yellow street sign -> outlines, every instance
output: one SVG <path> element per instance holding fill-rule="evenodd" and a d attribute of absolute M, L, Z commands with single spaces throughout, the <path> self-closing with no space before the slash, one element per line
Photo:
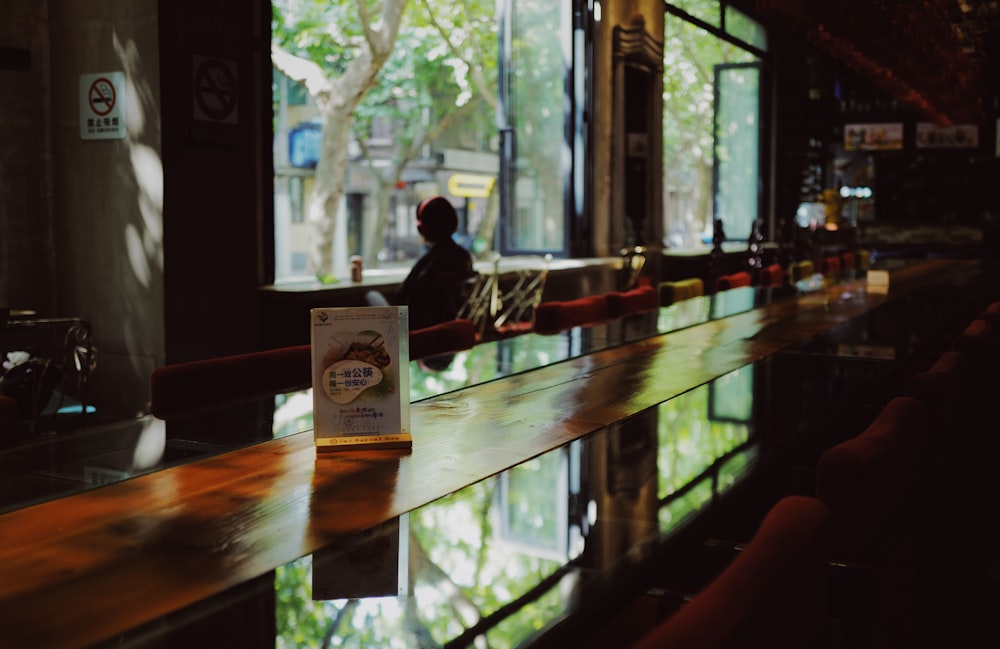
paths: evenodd
<path fill-rule="evenodd" d="M 470 198 L 485 198 L 489 196 L 495 183 L 494 177 L 469 174 L 453 174 L 448 181 L 448 189 L 451 194 L 455 196 Z"/>

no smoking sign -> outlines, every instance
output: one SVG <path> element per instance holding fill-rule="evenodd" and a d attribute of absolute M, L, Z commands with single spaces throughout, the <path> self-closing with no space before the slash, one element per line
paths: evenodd
<path fill-rule="evenodd" d="M 80 133 L 81 139 L 89 140 L 112 139 L 123 139 L 126 134 L 126 125 L 125 96 L 126 92 L 124 71 L 85 74 L 80 76 L 79 91 Z"/>
<path fill-rule="evenodd" d="M 195 56 L 193 62 L 193 115 L 196 120 L 230 124 L 238 124 L 238 81 L 237 66 L 235 62 L 216 58 Z"/>

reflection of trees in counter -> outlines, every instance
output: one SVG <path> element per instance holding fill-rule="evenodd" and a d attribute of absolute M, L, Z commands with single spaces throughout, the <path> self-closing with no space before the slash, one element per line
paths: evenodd
<path fill-rule="evenodd" d="M 481 347 L 472 352 L 457 352 L 448 367 L 440 371 L 426 369 L 418 364 L 410 363 L 410 383 L 411 401 L 416 401 L 471 385 L 487 382 L 497 378 L 496 362 L 495 355 L 485 358 L 483 352 L 487 348 Z"/>
<path fill-rule="evenodd" d="M 727 421 L 712 421 L 709 417 L 710 408 L 709 387 L 705 385 L 670 400 L 660 406 L 659 431 L 659 491 L 661 499 L 685 487 L 719 458 L 747 441 L 750 433 L 748 425 Z M 677 500 L 663 515 L 676 520 L 698 509 L 713 497 L 713 484 L 708 480 Z M 737 472 L 745 459 L 735 459 L 726 468 L 727 482 L 734 480 L 733 473 Z M 753 400 L 752 389 L 744 396 L 748 403 Z M 721 484 L 716 488 L 728 486 Z"/>
<path fill-rule="evenodd" d="M 531 556 L 500 541 L 496 530 L 499 478 L 492 478 L 411 514 L 412 543 L 419 544 L 434 567 L 461 593 L 461 599 L 452 598 L 446 602 L 429 602 L 421 605 L 422 618 L 438 639 L 451 640 L 465 630 L 455 622 L 460 616 L 465 628 L 482 616 L 490 615 L 531 589 L 559 568 L 560 562 Z M 562 611 L 561 597 L 551 593 L 534 604 L 525 606 L 498 625 L 490 634 L 488 644 L 494 647 L 515 646 Z M 474 603 L 478 616 L 474 621 L 467 610 L 459 611 L 455 605 Z M 415 593 L 424 583 L 420 574 L 413 571 L 415 579 Z M 436 589 L 432 598 L 441 594 Z"/>
<path fill-rule="evenodd" d="M 311 561 L 309 557 L 276 570 L 277 649 L 335 646 L 346 647 L 384 647 L 400 641 L 412 647 L 438 647 L 455 638 L 485 615 L 490 615 L 536 586 L 559 568 L 560 562 L 531 556 L 498 540 L 495 530 L 498 478 L 492 478 L 410 513 L 409 595 L 404 598 L 389 597 L 353 600 L 312 601 L 311 587 Z M 562 598 L 558 592 L 550 592 L 511 615 L 489 633 L 490 647 L 514 647 L 562 611 Z"/>

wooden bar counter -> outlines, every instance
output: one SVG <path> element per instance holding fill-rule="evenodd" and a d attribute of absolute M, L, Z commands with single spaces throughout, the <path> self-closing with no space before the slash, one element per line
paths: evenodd
<path fill-rule="evenodd" d="M 317 457 L 311 432 L 298 433 L 0 515 L 0 646 L 67 649 L 102 645 L 133 629 L 257 578 L 303 556 L 313 553 L 567 444 L 604 431 L 708 382 L 861 318 L 879 308 L 936 283 L 961 282 L 975 270 L 966 262 L 937 260 L 894 273 L 889 294 L 869 294 L 861 280 L 669 333 L 645 338 L 412 403 L 412 451 L 351 451 Z"/>

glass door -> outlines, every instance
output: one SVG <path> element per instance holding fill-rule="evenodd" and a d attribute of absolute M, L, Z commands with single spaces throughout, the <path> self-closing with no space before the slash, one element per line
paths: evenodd
<path fill-rule="evenodd" d="M 760 105 L 761 65 L 757 63 L 716 64 L 714 78 L 714 92 L 713 189 L 715 218 L 721 220 L 727 240 L 747 240 L 760 213 L 760 167 L 761 109 Z"/>

